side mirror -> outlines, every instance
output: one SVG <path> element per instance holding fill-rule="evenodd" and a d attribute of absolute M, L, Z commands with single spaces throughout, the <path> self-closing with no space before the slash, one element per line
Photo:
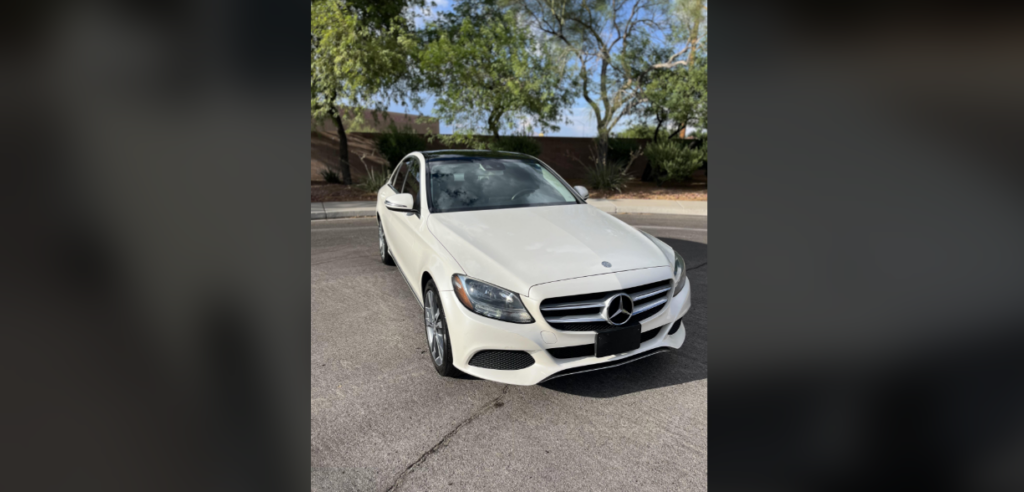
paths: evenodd
<path fill-rule="evenodd" d="M 388 210 L 407 212 L 413 212 L 414 199 L 411 194 L 404 193 L 391 196 L 385 200 L 385 206 Z"/>
<path fill-rule="evenodd" d="M 585 187 L 581 186 L 575 186 L 574 188 L 579 195 L 580 195 L 582 199 L 586 201 L 589 197 L 589 193 L 587 189 Z"/>

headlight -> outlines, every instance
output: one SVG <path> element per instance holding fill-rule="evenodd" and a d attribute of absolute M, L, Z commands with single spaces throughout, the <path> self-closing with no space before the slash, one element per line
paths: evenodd
<path fill-rule="evenodd" d="M 476 313 L 487 317 L 515 323 L 532 323 L 534 320 L 522 303 L 518 294 L 468 277 L 464 275 L 457 274 L 452 276 L 452 283 L 457 297 L 466 308 Z"/>
<path fill-rule="evenodd" d="M 685 272 L 686 272 L 685 263 L 682 257 L 676 252 L 675 254 L 674 281 L 675 288 L 673 293 L 673 297 L 679 294 L 683 287 L 686 279 Z"/>

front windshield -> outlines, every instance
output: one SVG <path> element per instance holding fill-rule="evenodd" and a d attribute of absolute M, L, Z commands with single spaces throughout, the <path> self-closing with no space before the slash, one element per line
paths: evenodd
<path fill-rule="evenodd" d="M 527 157 L 492 157 L 459 155 L 433 158 L 428 162 L 430 212 L 444 212 L 568 204 L 574 204 L 578 201 L 562 180 L 538 161 Z"/>

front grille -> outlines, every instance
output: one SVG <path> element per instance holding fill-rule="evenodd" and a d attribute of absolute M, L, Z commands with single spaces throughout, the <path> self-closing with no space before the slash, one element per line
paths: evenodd
<path fill-rule="evenodd" d="M 518 370 L 526 368 L 534 364 L 535 361 L 531 355 L 525 352 L 519 351 L 487 350 L 476 352 L 469 362 L 469 365 L 483 368 L 501 370 Z"/>
<path fill-rule="evenodd" d="M 540 308 L 545 320 L 555 329 L 566 331 L 600 331 L 620 327 L 609 323 L 601 316 L 605 301 L 621 293 L 628 294 L 633 301 L 633 315 L 627 323 L 638 323 L 658 314 L 670 300 L 672 288 L 671 278 L 666 280 L 621 290 L 552 298 L 542 301 Z"/>
<path fill-rule="evenodd" d="M 563 359 L 594 356 L 596 352 L 595 344 L 582 345 L 549 349 L 548 351 L 554 358 Z M 641 333 L 641 343 L 651 340 L 668 325 L 649 330 Z"/>

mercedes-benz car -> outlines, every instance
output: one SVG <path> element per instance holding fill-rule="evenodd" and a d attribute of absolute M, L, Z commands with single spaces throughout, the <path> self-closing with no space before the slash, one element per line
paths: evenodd
<path fill-rule="evenodd" d="M 376 209 L 380 258 L 386 265 L 396 265 L 423 310 L 425 336 L 432 365 L 444 377 L 462 373 L 507 384 L 530 385 L 566 375 L 613 367 L 682 346 L 686 332 L 681 320 L 691 306 L 691 293 L 683 258 L 665 243 L 586 203 L 589 194 L 584 187 L 572 187 L 541 160 L 525 154 L 492 151 L 440 150 L 411 153 L 402 160 L 378 193 Z"/>

